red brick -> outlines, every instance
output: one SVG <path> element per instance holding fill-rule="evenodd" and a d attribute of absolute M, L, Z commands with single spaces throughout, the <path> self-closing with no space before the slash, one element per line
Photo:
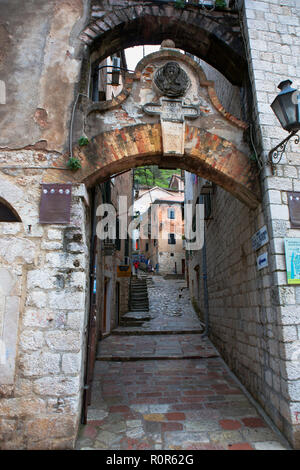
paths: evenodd
<path fill-rule="evenodd" d="M 88 420 L 88 425 L 89 425 L 97 427 L 98 425 L 98 427 L 102 425 L 104 421 L 105 420 Z"/>
<path fill-rule="evenodd" d="M 228 445 L 228 450 L 254 450 L 254 448 L 248 443 L 242 442 L 244 443 L 240 443 L 232 444 Z"/>
<path fill-rule="evenodd" d="M 173 422 L 168 422 L 166 423 L 162 423 L 162 431 L 179 431 L 183 430 L 183 425 L 181 423 Z"/>
<path fill-rule="evenodd" d="M 219 421 L 220 424 L 223 429 L 228 430 L 235 430 L 240 428 L 241 427 L 241 423 L 240 422 L 236 420 L 232 420 L 228 419 L 229 420 L 223 420 Z"/>
<path fill-rule="evenodd" d="M 88 145 L 86 149 L 74 147 L 74 156 L 80 159 L 82 168 L 76 172 L 61 172 L 56 176 L 57 170 L 50 171 L 45 175 L 44 182 L 52 182 L 55 176 L 57 182 L 81 182 L 85 180 L 87 184 L 92 184 L 96 178 L 110 175 L 109 165 L 114 161 L 120 161 L 120 167 L 125 168 L 124 157 L 130 162 L 129 168 L 137 157 L 140 164 L 149 164 L 149 158 L 154 157 L 162 153 L 162 140 L 160 124 L 137 124 L 129 126 L 127 122 L 128 116 L 124 113 L 118 118 L 123 125 L 122 131 L 116 129 L 98 134 L 94 139 L 94 144 L 99 150 L 91 162 L 91 149 Z M 201 129 L 186 125 L 186 132 L 194 134 L 194 141 L 199 143 L 187 151 L 185 157 L 187 161 L 192 157 L 199 160 L 199 165 L 204 162 L 210 169 L 211 179 L 228 191 L 251 207 L 256 208 L 259 198 L 258 180 L 255 169 L 246 155 L 237 150 L 234 144 Z M 166 377 L 176 376 L 185 377 L 185 371 L 166 374 L 164 371 L 157 374 Z M 65 154 L 54 163 L 58 166 L 65 166 Z M 120 106 L 116 99 L 112 101 L 111 106 Z M 213 155 L 208 158 L 208 147 Z"/>
<path fill-rule="evenodd" d="M 154 393 L 137 393 L 137 397 L 139 398 L 143 398 L 143 397 L 147 398 L 156 397 L 161 397 L 162 395 L 162 393 L 161 392 L 158 392 Z"/>
<path fill-rule="evenodd" d="M 252 417 L 248 417 L 250 418 L 246 418 L 242 419 L 243 423 L 245 424 L 245 426 L 252 428 L 262 427 L 266 427 L 266 425 L 264 421 L 260 418 Z"/>
<path fill-rule="evenodd" d="M 119 413 L 117 412 L 123 413 L 130 412 L 130 408 L 128 406 L 116 405 L 117 406 L 112 406 L 109 408 L 109 412 L 112 413 Z"/>
<path fill-rule="evenodd" d="M 200 396 L 213 395 L 215 394 L 215 392 L 211 390 L 207 389 L 205 390 L 198 390 L 184 391 L 184 395 L 196 395 Z"/>
<path fill-rule="evenodd" d="M 203 397 L 193 396 L 185 396 L 187 397 L 182 397 L 181 400 L 182 402 L 189 403 L 197 403 L 205 401 Z"/>
<path fill-rule="evenodd" d="M 165 415 L 167 419 L 171 421 L 174 420 L 178 421 L 185 420 L 185 414 L 183 413 L 177 412 L 179 413 L 174 412 L 172 413 L 166 413 Z"/>
<path fill-rule="evenodd" d="M 87 425 L 86 425 L 83 432 L 83 436 L 86 438 L 94 439 L 97 435 L 97 431 L 96 427 L 93 426 L 89 424 Z"/>

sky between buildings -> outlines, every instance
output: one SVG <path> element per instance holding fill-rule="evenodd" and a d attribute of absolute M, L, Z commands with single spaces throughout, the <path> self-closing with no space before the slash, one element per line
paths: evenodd
<path fill-rule="evenodd" d="M 161 46 L 157 45 L 146 45 L 144 46 L 137 46 L 129 48 L 125 50 L 125 54 L 127 63 L 127 68 L 130 70 L 134 71 L 137 64 L 143 57 L 151 53 L 159 50 Z"/>

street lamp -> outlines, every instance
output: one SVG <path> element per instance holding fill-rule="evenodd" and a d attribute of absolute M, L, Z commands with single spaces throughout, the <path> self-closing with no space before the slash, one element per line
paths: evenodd
<path fill-rule="evenodd" d="M 286 80 L 277 85 L 281 91 L 271 105 L 272 109 L 279 121 L 283 129 L 289 132 L 289 136 L 269 152 L 269 161 L 272 166 L 279 163 L 285 151 L 286 147 L 288 141 L 295 136 L 295 143 L 299 145 L 299 137 L 297 133 L 300 129 L 300 93 L 295 89 L 291 88 L 292 81 Z"/>

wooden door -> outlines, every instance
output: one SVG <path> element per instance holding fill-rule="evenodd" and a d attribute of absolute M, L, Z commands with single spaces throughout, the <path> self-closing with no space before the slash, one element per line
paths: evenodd
<path fill-rule="evenodd" d="M 185 274 L 185 259 L 182 259 L 182 274 Z"/>

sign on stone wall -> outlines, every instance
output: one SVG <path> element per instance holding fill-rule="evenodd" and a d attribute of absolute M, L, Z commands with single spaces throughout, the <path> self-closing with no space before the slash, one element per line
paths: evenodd
<path fill-rule="evenodd" d="M 288 198 L 288 203 L 289 211 L 291 226 L 293 228 L 300 228 L 300 192 L 287 192 Z"/>
<path fill-rule="evenodd" d="M 260 270 L 266 267 L 268 267 L 268 254 L 269 253 L 265 252 L 264 253 L 257 257 L 257 269 Z"/>
<path fill-rule="evenodd" d="M 42 184 L 42 192 L 40 204 L 39 224 L 66 224 L 70 223 L 71 196 L 72 196 L 72 184 Z"/>
<path fill-rule="evenodd" d="M 252 248 L 255 252 L 256 251 L 261 247 L 265 245 L 269 240 L 267 228 L 266 226 L 263 226 L 260 230 L 255 233 L 252 238 Z"/>
<path fill-rule="evenodd" d="M 131 277 L 131 266 L 127 265 L 121 265 L 117 266 L 117 277 Z"/>
<path fill-rule="evenodd" d="M 285 252 L 286 262 L 287 280 L 288 284 L 300 284 L 300 238 L 287 238 L 284 240 L 285 244 Z"/>

